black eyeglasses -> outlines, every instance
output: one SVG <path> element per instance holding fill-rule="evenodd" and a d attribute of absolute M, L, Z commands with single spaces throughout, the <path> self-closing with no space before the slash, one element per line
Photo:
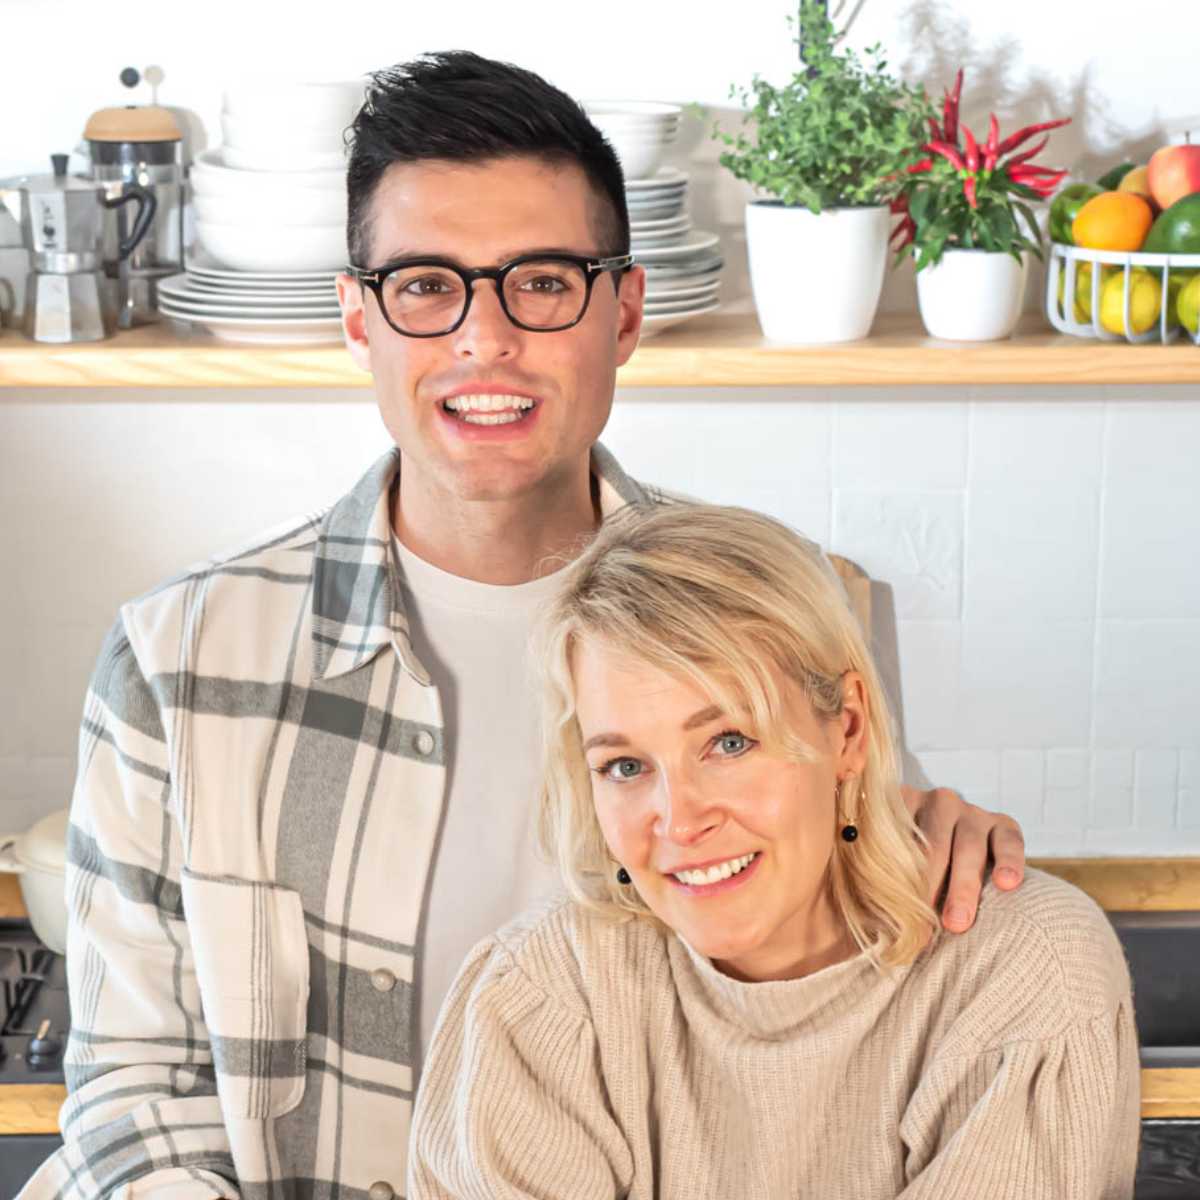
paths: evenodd
<path fill-rule="evenodd" d="M 503 311 L 512 324 L 526 331 L 557 332 L 579 324 L 587 310 L 595 280 L 605 272 L 621 273 L 634 263 L 632 254 L 595 258 L 562 254 L 531 254 L 519 256 L 496 268 L 464 268 L 447 259 L 434 257 L 399 259 L 371 271 L 351 265 L 344 270 L 375 293 L 384 319 L 396 332 L 409 337 L 436 337 L 451 333 L 463 323 L 470 308 L 475 280 L 493 279 Z"/>

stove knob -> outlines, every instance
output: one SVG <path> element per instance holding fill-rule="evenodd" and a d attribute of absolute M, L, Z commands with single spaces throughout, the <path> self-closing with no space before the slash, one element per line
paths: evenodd
<path fill-rule="evenodd" d="M 61 1040 L 50 1033 L 50 1021 L 44 1021 L 30 1041 L 27 1056 L 30 1061 L 39 1060 L 53 1057 L 59 1054 L 62 1048 Z"/>

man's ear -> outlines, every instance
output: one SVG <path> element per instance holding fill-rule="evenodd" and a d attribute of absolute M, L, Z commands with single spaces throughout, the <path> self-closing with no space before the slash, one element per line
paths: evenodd
<path fill-rule="evenodd" d="M 337 276 L 336 285 L 345 343 L 356 365 L 368 373 L 372 370 L 368 337 L 365 304 L 367 297 L 366 289 L 350 275 L 342 273 Z"/>
<path fill-rule="evenodd" d="M 618 289 L 617 366 L 625 365 L 638 345 L 643 316 L 646 276 L 645 268 L 634 265 L 622 276 Z"/>

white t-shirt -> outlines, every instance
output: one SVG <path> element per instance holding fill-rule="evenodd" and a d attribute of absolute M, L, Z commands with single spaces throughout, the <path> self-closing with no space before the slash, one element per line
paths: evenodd
<path fill-rule="evenodd" d="M 418 1041 L 423 1062 L 441 1003 L 470 948 L 536 901 L 561 888 L 556 870 L 540 858 L 535 840 L 540 789 L 540 731 L 528 642 L 540 605 L 554 595 L 561 583 L 562 572 L 514 586 L 484 584 L 447 573 L 417 557 L 396 538 L 404 598 L 415 655 L 429 673 L 441 697 L 447 754 L 447 794 L 418 953 Z"/>

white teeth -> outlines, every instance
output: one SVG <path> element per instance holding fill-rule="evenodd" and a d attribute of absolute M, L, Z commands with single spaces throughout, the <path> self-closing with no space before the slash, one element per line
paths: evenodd
<path fill-rule="evenodd" d="M 522 414 L 511 412 L 494 414 L 483 414 L 471 413 L 463 414 L 461 419 L 468 423 L 480 425 L 495 425 L 511 423 L 521 420 Z"/>
<path fill-rule="evenodd" d="M 515 410 L 524 411 L 533 407 L 534 401 L 528 397 L 512 395 L 483 395 L 465 395 L 453 397 L 445 401 L 445 408 L 459 413 L 472 412 L 499 412 Z"/>
<path fill-rule="evenodd" d="M 691 870 L 675 873 L 675 877 L 683 883 L 694 886 L 711 884 L 730 877 L 744 870 L 756 858 L 756 853 L 751 853 L 739 858 L 730 860 L 704 869 Z"/>

